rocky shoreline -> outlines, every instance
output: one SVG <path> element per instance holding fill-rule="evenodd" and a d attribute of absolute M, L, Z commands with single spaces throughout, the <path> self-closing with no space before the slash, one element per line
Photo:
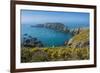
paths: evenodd
<path fill-rule="evenodd" d="M 39 40 L 35 37 L 33 37 L 27 34 L 24 34 L 23 39 L 21 45 L 23 47 L 43 47 L 45 45 L 43 45 L 42 41 Z"/>

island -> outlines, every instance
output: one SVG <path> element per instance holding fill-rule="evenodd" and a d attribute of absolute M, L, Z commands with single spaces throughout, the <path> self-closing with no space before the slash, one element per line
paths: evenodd
<path fill-rule="evenodd" d="M 42 27 L 47 28 L 60 31 L 65 32 L 69 32 L 69 31 L 68 27 L 63 24 L 64 23 L 52 22 L 53 23 L 48 22 L 48 23 L 41 24 L 31 25 L 31 27 L 40 27 L 44 28 Z"/>

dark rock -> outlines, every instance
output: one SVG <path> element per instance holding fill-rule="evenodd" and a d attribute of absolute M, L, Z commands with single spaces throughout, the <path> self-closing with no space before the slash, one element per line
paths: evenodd
<path fill-rule="evenodd" d="M 32 41 L 30 39 L 26 39 L 25 43 L 26 41 L 26 44 L 28 44 Z"/>
<path fill-rule="evenodd" d="M 37 38 L 33 38 L 32 36 L 31 40 L 33 41 L 37 41 Z"/>
<path fill-rule="evenodd" d="M 72 35 L 76 35 L 80 33 L 80 28 L 75 28 L 77 29 L 72 29 L 68 32 L 72 33 Z"/>
<path fill-rule="evenodd" d="M 31 36 L 26 36 L 28 37 L 23 37 L 22 44 L 21 42 L 22 47 L 43 47 L 43 46 L 42 42 L 37 39 L 38 38 L 34 38 Z"/>
<path fill-rule="evenodd" d="M 29 34 L 25 33 L 24 36 L 27 36 Z"/>
<path fill-rule="evenodd" d="M 67 45 L 68 43 L 68 41 L 65 41 L 64 45 Z"/>

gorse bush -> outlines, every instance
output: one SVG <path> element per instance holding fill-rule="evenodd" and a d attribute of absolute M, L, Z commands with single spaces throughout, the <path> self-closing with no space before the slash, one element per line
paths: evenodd
<path fill-rule="evenodd" d="M 31 51 L 27 48 L 28 49 L 24 48 L 22 49 L 21 50 L 21 62 L 29 62 L 30 61 L 32 56 Z"/>
<path fill-rule="evenodd" d="M 75 60 L 84 60 L 89 59 L 89 48 L 73 48 L 59 47 L 52 47 L 50 48 L 22 48 L 21 51 L 21 62 L 34 62 L 49 61 L 60 61 Z"/>

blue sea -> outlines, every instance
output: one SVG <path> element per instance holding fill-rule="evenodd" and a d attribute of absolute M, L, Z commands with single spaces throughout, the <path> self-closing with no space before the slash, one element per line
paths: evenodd
<path fill-rule="evenodd" d="M 51 29 L 40 27 L 29 27 L 31 26 L 26 24 L 27 25 L 22 24 L 24 25 L 21 25 L 21 38 L 23 38 L 24 34 L 27 34 L 31 36 L 36 38 L 42 42 L 45 47 L 59 46 L 63 46 L 65 41 L 68 41 L 72 36 L 72 34 L 58 31 Z"/>

